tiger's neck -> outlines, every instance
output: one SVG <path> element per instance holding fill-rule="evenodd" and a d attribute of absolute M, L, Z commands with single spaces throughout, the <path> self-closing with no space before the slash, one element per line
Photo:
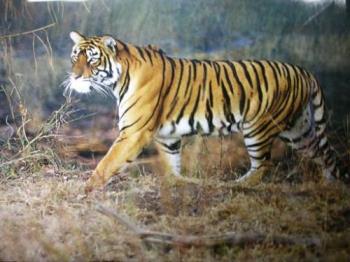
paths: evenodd
<path fill-rule="evenodd" d="M 159 49 L 158 51 L 154 46 L 143 47 L 139 47 L 119 41 L 117 41 L 117 62 L 121 67 L 121 71 L 119 79 L 114 89 L 114 93 L 117 99 L 119 105 L 128 98 L 135 88 L 139 89 L 148 86 L 148 83 L 160 78 L 161 76 L 161 70 L 159 70 L 161 63 L 160 61 L 163 56 L 163 52 Z M 153 84 L 152 88 L 157 88 L 157 86 Z"/>

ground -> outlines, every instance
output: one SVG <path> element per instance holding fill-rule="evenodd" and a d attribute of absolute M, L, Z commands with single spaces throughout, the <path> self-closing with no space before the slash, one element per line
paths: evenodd
<path fill-rule="evenodd" d="M 72 161 L 72 141 L 84 133 L 86 140 L 95 141 L 94 137 L 101 137 L 101 133 L 91 132 L 91 128 L 64 131 L 73 134 L 69 144 L 70 151 L 69 160 L 64 160 L 62 154 L 52 155 L 57 158 L 62 155 L 62 160 L 49 161 L 48 157 L 44 158 L 35 150 L 30 152 L 35 156 L 33 160 L 24 158 L 14 162 L 2 161 L 0 177 L 0 260 L 44 261 L 91 260 L 137 261 L 229 261 L 233 259 L 238 261 L 257 260 L 319 260 L 346 261 L 350 254 L 350 191 L 348 186 L 339 182 L 327 183 L 318 175 L 317 168 L 311 164 L 300 161 L 279 141 L 275 143 L 273 153 L 276 165 L 271 172 L 258 186 L 239 186 L 233 182 L 247 167 L 247 157 L 240 136 L 228 138 L 190 138 L 186 140 L 183 154 L 184 180 L 162 175 L 157 168 L 159 164 L 157 156 L 151 148 L 143 153 L 140 160 L 125 172 L 113 178 L 105 188 L 85 197 L 83 188 L 92 168 L 104 150 L 102 145 L 100 152 L 95 152 L 97 159 L 83 152 L 89 145 L 77 146 L 79 152 Z M 198 246 L 151 244 L 141 240 L 136 234 L 112 217 L 104 215 L 97 210 L 98 204 L 109 208 L 120 214 L 125 215 L 134 223 L 149 230 L 186 236 L 193 235 L 202 237 L 233 232 L 245 234 L 260 233 L 267 237 L 263 241 L 251 242 L 235 245 L 229 242 L 212 246 Z M 273 239 L 277 234 L 297 239 L 294 243 L 276 243 Z M 305 244 L 302 239 L 314 239 L 314 244 Z M 47 148 L 38 146 L 37 150 L 46 152 Z M 63 137 L 54 137 L 55 142 L 61 141 Z M 110 133 L 107 145 L 115 134 Z M 8 157 L 9 152 L 3 149 L 2 153 Z"/>

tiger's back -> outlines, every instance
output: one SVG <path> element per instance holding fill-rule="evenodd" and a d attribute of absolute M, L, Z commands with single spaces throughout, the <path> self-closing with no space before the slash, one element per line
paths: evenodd
<path fill-rule="evenodd" d="M 186 135 L 198 133 L 206 135 L 224 135 L 243 128 L 256 122 L 276 120 L 282 131 L 288 123 L 295 118 L 298 112 L 306 106 L 315 80 L 305 71 L 301 68 L 278 62 L 272 61 L 214 61 L 180 60 L 173 60 L 175 71 L 170 82 L 173 82 L 168 95 L 165 99 L 159 134 L 163 136 L 175 135 Z M 288 113 L 283 119 L 278 119 Z"/>

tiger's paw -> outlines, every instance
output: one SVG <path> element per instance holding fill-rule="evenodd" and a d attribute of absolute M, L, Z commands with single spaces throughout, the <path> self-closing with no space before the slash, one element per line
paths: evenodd
<path fill-rule="evenodd" d="M 235 180 L 236 183 L 243 186 L 255 186 L 261 183 L 264 176 L 267 170 L 262 168 L 258 170 L 251 170 L 249 171 L 241 177 Z"/>
<path fill-rule="evenodd" d="M 85 188 L 84 187 L 85 194 L 88 194 L 92 192 L 93 190 L 102 188 L 105 184 L 105 180 L 103 176 L 96 170 L 94 170 L 91 176 L 86 183 Z"/>

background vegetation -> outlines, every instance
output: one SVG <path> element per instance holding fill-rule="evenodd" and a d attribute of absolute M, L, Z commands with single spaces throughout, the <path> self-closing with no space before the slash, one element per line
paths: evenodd
<path fill-rule="evenodd" d="M 124 174 L 113 179 L 105 189 L 86 198 L 82 191 L 84 181 L 117 135 L 115 104 L 94 95 L 80 98 L 72 104 L 66 104 L 60 84 L 70 69 L 70 52 L 72 44 L 68 36 L 70 31 L 76 30 L 88 35 L 109 34 L 126 41 L 140 45 L 156 44 L 172 56 L 220 59 L 264 58 L 280 60 L 301 65 L 315 74 L 322 84 L 331 114 L 329 133 L 344 165 L 349 166 L 349 149 L 350 17 L 341 1 L 334 2 L 324 1 L 318 4 L 308 4 L 302 1 L 272 0 L 203 0 L 193 1 L 99 0 L 76 3 L 50 2 L 31 3 L 21 0 L 2 0 L 0 4 L 0 234 L 0 260 L 141 260 L 236 260 L 267 259 L 310 260 L 323 259 L 346 260 L 350 254 L 350 220 L 349 189 L 341 184 L 323 184 L 316 167 L 298 158 L 280 142 L 276 141 L 273 151 L 276 167 L 260 186 L 252 187 L 239 187 L 231 182 L 248 167 L 247 155 L 239 135 L 226 138 L 192 138 L 185 141 L 183 166 L 187 181 L 177 181 L 163 176 L 157 168 L 159 162 L 152 147 L 145 151 L 141 160 Z M 175 234 L 200 236 L 231 231 L 241 233 L 258 232 L 267 236 L 263 241 L 239 245 L 227 244 L 205 247 L 146 245 L 136 236 L 112 219 L 96 212 L 95 203 L 103 204 L 129 216 L 134 220 L 150 229 Z M 309 246 L 304 243 L 284 244 L 274 242 L 271 236 L 278 234 L 316 239 L 318 244 Z"/>

